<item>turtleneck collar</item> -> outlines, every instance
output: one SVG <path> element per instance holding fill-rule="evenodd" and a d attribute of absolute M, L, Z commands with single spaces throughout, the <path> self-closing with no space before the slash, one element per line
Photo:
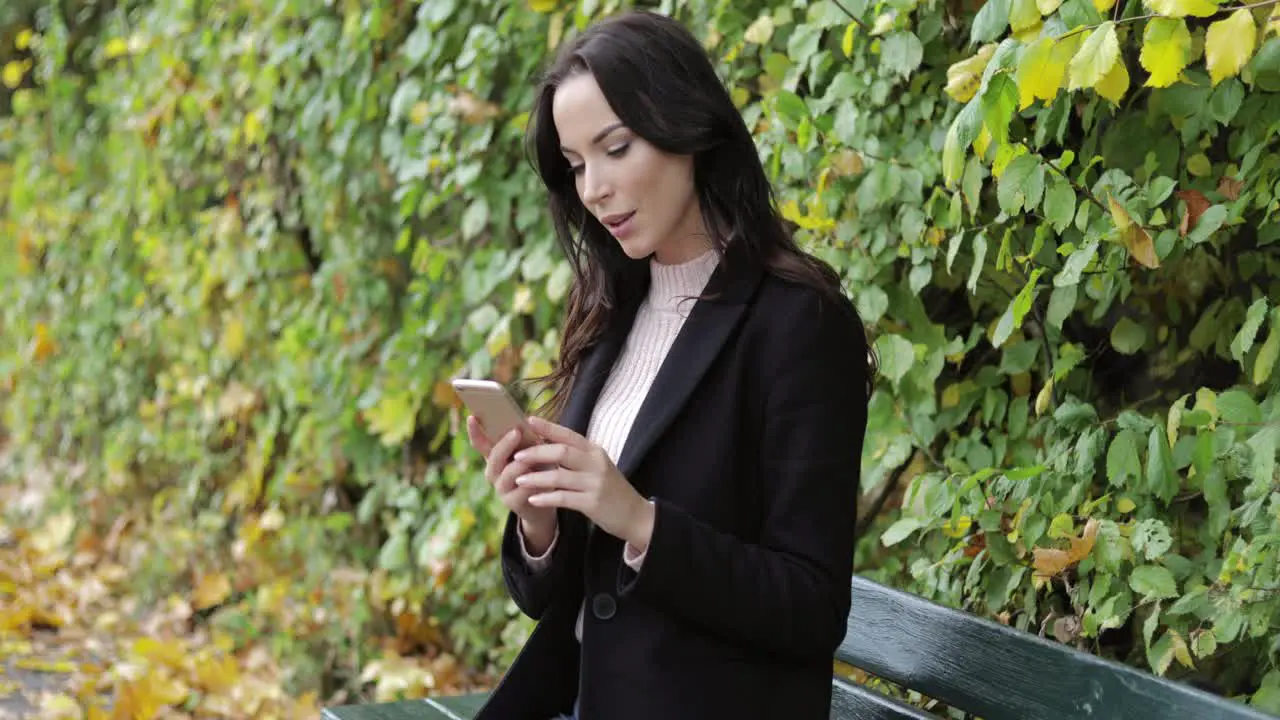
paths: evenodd
<path fill-rule="evenodd" d="M 651 257 L 649 262 L 651 279 L 648 295 L 648 303 L 656 309 L 674 312 L 687 297 L 701 294 L 719 261 L 719 254 L 713 249 L 709 249 L 702 254 L 690 260 L 675 264 L 663 264 Z"/>

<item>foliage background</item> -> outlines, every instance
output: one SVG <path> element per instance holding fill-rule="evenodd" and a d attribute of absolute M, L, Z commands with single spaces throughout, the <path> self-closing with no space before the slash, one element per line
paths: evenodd
<path fill-rule="evenodd" d="M 344 1 L 22 0 L 0 10 L 0 403 L 15 462 L 10 484 L 37 465 L 78 466 L 39 512 L 74 511 L 79 533 L 99 533 L 123 516 L 156 539 L 132 576 L 145 600 L 226 584 L 200 604 L 207 620 L 244 640 L 266 634 L 294 667 L 293 686 L 334 698 L 413 696 L 492 677 L 508 663 L 531 628 L 504 597 L 495 557 L 503 513 L 482 481 L 446 380 L 461 373 L 512 382 L 546 372 L 558 342 L 556 327 L 569 280 L 520 145 L 533 78 L 553 48 L 592 19 L 624 6 L 615 0 Z M 1205 0 L 819 0 L 815 2 L 667 0 L 652 6 L 688 22 L 718 60 L 803 243 L 836 266 L 874 335 L 882 367 L 862 475 L 866 499 L 857 570 L 888 584 L 1280 712 L 1277 449 L 1280 438 L 1280 259 L 1279 255 L 1280 20 L 1273 1 L 1242 6 Z M 281 611 L 280 598 L 323 613 Z"/>

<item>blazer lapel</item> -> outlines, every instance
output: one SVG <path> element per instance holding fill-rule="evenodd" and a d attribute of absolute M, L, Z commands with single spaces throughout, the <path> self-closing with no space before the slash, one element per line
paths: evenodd
<path fill-rule="evenodd" d="M 663 361 L 634 421 L 617 465 L 624 477 L 630 477 L 646 454 L 669 425 L 686 402 L 738 323 L 763 273 L 763 268 L 741 257 L 725 258 L 711 276 L 704 294 L 718 294 L 718 297 L 699 300 L 694 306 Z"/>

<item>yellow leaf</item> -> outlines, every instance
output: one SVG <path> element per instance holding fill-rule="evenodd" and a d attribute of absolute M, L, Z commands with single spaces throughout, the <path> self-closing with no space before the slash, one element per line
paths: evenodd
<path fill-rule="evenodd" d="M 374 407 L 364 410 L 363 415 L 371 430 L 379 436 L 384 445 L 391 446 L 400 443 L 411 435 L 415 426 L 417 407 L 408 394 L 403 392 L 384 395 Z"/>
<path fill-rule="evenodd" d="M 563 37 L 565 14 L 563 12 L 552 15 L 548 30 L 547 46 L 549 50 L 553 50 L 558 47 Z"/>
<path fill-rule="evenodd" d="M 1095 87 L 1097 93 L 1117 106 L 1129 87 L 1130 79 L 1124 60 L 1120 60 L 1112 67 Z"/>
<path fill-rule="evenodd" d="M 1144 0 L 1146 6 L 1154 12 L 1160 15 L 1177 18 L 1189 16 L 1206 17 L 1213 15 L 1218 11 L 1218 4 L 1209 0 Z"/>
<path fill-rule="evenodd" d="M 113 59 L 124 55 L 128 53 L 128 44 L 126 40 L 122 38 L 113 38 L 105 45 L 105 56 L 109 59 Z"/>
<path fill-rule="evenodd" d="M 1041 23 L 1041 14 L 1035 0 L 1013 0 L 1011 5 L 1009 21 L 1011 29 L 1016 33 L 1035 26 Z"/>
<path fill-rule="evenodd" d="M 1257 33 L 1253 18 L 1248 10 L 1240 9 L 1226 19 L 1213 23 L 1209 28 L 1205 37 L 1205 54 L 1213 85 L 1237 74 L 1248 61 L 1254 52 Z"/>
<path fill-rule="evenodd" d="M 148 661 L 168 668 L 179 669 L 183 668 L 186 660 L 185 647 L 179 644 L 151 637 L 143 637 L 134 641 L 132 648 L 132 654 Z"/>
<path fill-rule="evenodd" d="M 951 383 L 942 394 L 942 408 L 947 409 L 957 406 L 961 399 L 961 392 L 959 383 Z"/>
<path fill-rule="evenodd" d="M 17 33 L 15 40 L 15 47 L 17 50 L 24 51 L 30 47 L 30 44 L 33 37 L 33 31 L 29 28 L 25 28 Z"/>
<path fill-rule="evenodd" d="M 52 661 L 35 658 L 25 658 L 14 661 L 14 665 L 19 668 L 36 672 L 53 673 L 72 673 L 76 672 L 80 669 L 77 664 L 69 661 Z"/>
<path fill-rule="evenodd" d="M 2 72 L 3 84 L 10 89 L 16 89 L 23 81 L 26 72 L 30 66 L 30 61 L 18 61 L 14 60 L 5 64 Z"/>
<path fill-rule="evenodd" d="M 226 575 L 221 573 L 203 575 L 199 580 L 193 594 L 193 607 L 197 610 L 206 609 L 222 603 L 231 593 L 231 584 Z"/>
<path fill-rule="evenodd" d="M 415 125 L 421 125 L 425 123 L 429 116 L 429 104 L 425 101 L 418 101 L 412 107 L 410 113 L 410 121 Z"/>
<path fill-rule="evenodd" d="M 195 681 L 198 686 L 211 693 L 224 693 L 235 687 L 240 681 L 240 672 L 238 664 L 233 657 L 224 655 L 219 658 L 202 658 L 194 664 Z"/>
<path fill-rule="evenodd" d="M 887 12 L 878 16 L 871 31 L 871 35 L 876 36 L 882 35 L 893 28 L 896 14 Z"/>
<path fill-rule="evenodd" d="M 1040 13 L 1044 16 L 1052 15 L 1061 5 L 1063 0 L 1036 0 L 1036 4 Z"/>
<path fill-rule="evenodd" d="M 1156 18 L 1149 22 L 1144 31 L 1143 44 L 1139 60 L 1141 64 L 1151 75 L 1145 85 L 1151 87 L 1167 87 L 1173 84 L 1190 61 L 1189 57 L 1192 43 L 1192 39 L 1184 19 L 1164 18 Z"/>
<path fill-rule="evenodd" d="M 1043 24 L 1040 20 L 1025 28 L 1011 32 L 1010 36 L 1024 44 L 1028 44 L 1039 38 L 1043 28 Z"/>
<path fill-rule="evenodd" d="M 761 15 L 748 27 L 744 34 L 744 39 L 748 42 L 760 45 L 767 44 L 773 35 L 775 27 L 772 18 L 768 15 Z"/>
<path fill-rule="evenodd" d="M 1133 222 L 1125 208 L 1115 200 L 1113 196 L 1108 196 L 1110 211 L 1114 221 L 1120 234 L 1120 239 L 1135 260 L 1145 267 L 1153 269 L 1160 267 L 1159 260 L 1154 248 L 1153 240 L 1147 230 L 1137 223 Z"/>
<path fill-rule="evenodd" d="M 1096 10 L 1100 13 L 1105 13 L 1109 11 L 1114 7 L 1116 0 L 1093 0 L 1093 4 Z"/>
<path fill-rule="evenodd" d="M 548 13 L 556 9 L 559 0 L 528 0 L 529 8 L 536 12 L 543 13 Z"/>
<path fill-rule="evenodd" d="M 1187 646 L 1181 635 L 1175 630 L 1170 627 L 1169 632 L 1171 639 L 1174 656 L 1181 664 L 1190 669 L 1194 669 L 1194 664 Z"/>
<path fill-rule="evenodd" d="M 1048 408 L 1053 397 L 1054 379 L 1050 378 L 1044 385 L 1039 393 L 1038 393 L 1034 408 L 1037 417 L 1041 416 Z"/>
<path fill-rule="evenodd" d="M 243 132 L 246 143 L 251 144 L 257 144 L 266 138 L 263 124 L 258 112 L 246 112 L 243 123 Z"/>
<path fill-rule="evenodd" d="M 220 348 L 223 354 L 229 358 L 239 358 L 246 345 L 246 331 L 243 321 L 238 318 L 232 318 L 225 325 L 221 339 Z"/>
<path fill-rule="evenodd" d="M 1122 497 L 1117 500 L 1116 507 L 1117 511 L 1123 514 L 1126 514 L 1131 512 L 1137 507 L 1134 501 L 1128 497 Z"/>
<path fill-rule="evenodd" d="M 981 83 L 982 76 L 996 48 L 996 44 L 992 43 L 983 46 L 975 55 L 952 64 L 947 71 L 947 84 L 944 91 L 958 102 L 964 103 L 969 101 L 976 93 Z"/>
<path fill-rule="evenodd" d="M 1073 57 L 1069 66 L 1069 90 L 1096 86 L 1119 60 L 1120 50 L 1114 22 L 1109 21 L 1102 24 L 1090 34 Z"/>
<path fill-rule="evenodd" d="M 81 708 L 74 698 L 63 694 L 44 694 L 40 704 L 40 717 L 44 720 L 79 720 L 84 716 Z"/>
<path fill-rule="evenodd" d="M 961 516 L 955 520 L 948 519 L 944 523 L 942 529 L 943 534 L 951 538 L 959 538 L 965 536 L 972 525 L 972 519 L 968 516 Z"/>
<path fill-rule="evenodd" d="M 857 25 L 854 23 L 849 23 L 843 35 L 841 48 L 847 58 L 852 58 L 853 52 L 853 46 Z"/>
<path fill-rule="evenodd" d="M 1066 39 L 1043 38 L 1031 45 L 1026 51 L 1016 70 L 1016 82 L 1019 90 L 1020 110 L 1030 106 L 1037 98 L 1050 102 L 1055 99 L 1065 79 L 1068 63 L 1079 45 L 1081 35 L 1078 34 Z"/>

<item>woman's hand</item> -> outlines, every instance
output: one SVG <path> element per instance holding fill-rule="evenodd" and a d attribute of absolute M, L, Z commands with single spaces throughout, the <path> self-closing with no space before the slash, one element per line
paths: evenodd
<path fill-rule="evenodd" d="M 582 512 L 599 528 L 630 543 L 637 551 L 644 552 L 652 533 L 655 511 L 653 505 L 639 494 L 620 472 L 603 449 L 570 429 L 536 417 L 529 420 L 533 430 L 549 442 L 521 450 L 515 456 L 515 461 L 530 466 L 546 465 L 553 469 L 522 473 L 516 480 L 517 487 L 533 492 L 527 503 L 539 508 L 566 508 Z"/>
<path fill-rule="evenodd" d="M 513 430 L 496 442 L 490 440 L 474 416 L 468 416 L 467 421 L 468 436 L 473 446 L 486 457 L 485 478 L 494 488 L 504 506 L 518 517 L 522 524 L 522 529 L 533 553 L 538 554 L 550 544 L 554 536 L 556 521 L 555 509 L 551 507 L 540 507 L 529 504 L 529 498 L 534 490 L 517 486 L 514 479 L 531 471 L 535 464 L 512 460 L 512 454 L 519 445 L 521 434 L 519 430 Z"/>

